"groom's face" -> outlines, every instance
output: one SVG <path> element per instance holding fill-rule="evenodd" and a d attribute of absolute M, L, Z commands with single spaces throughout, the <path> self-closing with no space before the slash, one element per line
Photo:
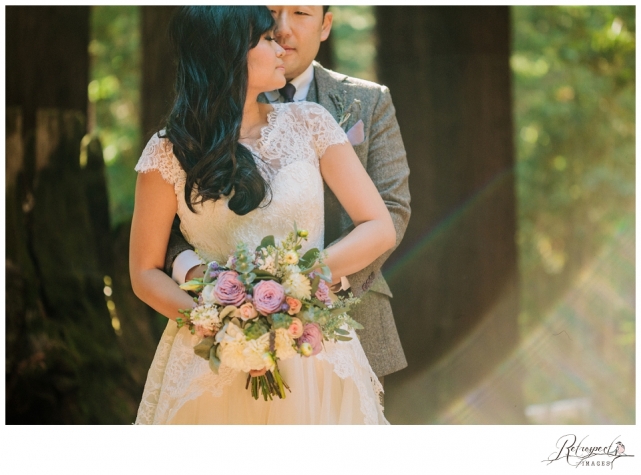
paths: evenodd
<path fill-rule="evenodd" d="M 323 15 L 323 6 L 268 6 L 276 22 L 275 37 L 278 43 L 285 49 L 284 62 L 286 79 L 291 80 L 303 73 L 315 58 L 320 47 L 320 43 L 328 38 L 332 24 L 332 13 L 328 12 Z"/>

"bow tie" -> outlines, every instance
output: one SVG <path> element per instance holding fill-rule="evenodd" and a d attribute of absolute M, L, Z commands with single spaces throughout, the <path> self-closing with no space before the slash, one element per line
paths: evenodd
<path fill-rule="evenodd" d="M 284 100 L 284 102 L 294 102 L 293 98 L 296 92 L 296 87 L 292 84 L 289 81 L 283 88 L 279 89 L 279 93 L 280 93 Z"/>

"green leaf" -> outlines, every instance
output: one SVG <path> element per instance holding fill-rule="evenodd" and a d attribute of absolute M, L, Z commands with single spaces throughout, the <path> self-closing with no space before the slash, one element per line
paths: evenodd
<path fill-rule="evenodd" d="M 199 356 L 208 361 L 210 357 L 210 352 L 215 343 L 214 337 L 206 337 L 194 347 L 194 353 Z"/>
<path fill-rule="evenodd" d="M 299 267 L 302 269 L 307 269 L 313 266 L 317 259 L 318 253 L 319 255 L 319 250 L 315 248 L 312 248 L 305 253 L 299 260 Z"/>
<path fill-rule="evenodd" d="M 216 374 L 218 374 L 218 371 L 221 363 L 220 359 L 216 356 L 216 352 L 217 350 L 216 346 L 212 346 L 209 353 L 209 366 L 212 371 Z"/>
<path fill-rule="evenodd" d="M 311 288 L 311 295 L 315 295 L 315 294 L 318 289 L 318 288 L 320 281 L 320 276 L 316 275 L 315 276 L 312 281 Z"/>
<path fill-rule="evenodd" d="M 336 328 L 338 329 L 335 329 L 335 333 L 342 335 L 349 335 L 349 332 L 346 330 L 340 328 Z"/>
<path fill-rule="evenodd" d="M 262 248 L 266 248 L 269 246 L 275 247 L 275 240 L 273 235 L 271 235 L 263 238 L 260 245 L 258 246 L 256 250 L 260 250 Z"/>
<path fill-rule="evenodd" d="M 273 280 L 279 283 L 281 282 L 281 279 L 266 271 L 258 269 L 254 269 L 254 276 L 255 274 L 254 280 Z"/>
<path fill-rule="evenodd" d="M 330 310 L 330 317 L 335 317 L 341 315 L 345 313 L 345 310 L 346 309 L 338 307 L 340 308 L 335 308 Z"/>
<path fill-rule="evenodd" d="M 222 321 L 225 317 L 230 316 L 233 318 L 238 310 L 236 306 L 231 305 L 227 305 L 220 313 L 219 311 L 219 319 Z"/>
<path fill-rule="evenodd" d="M 351 337 L 347 337 L 340 335 L 335 335 L 335 338 L 340 341 L 351 341 L 352 339 Z"/>

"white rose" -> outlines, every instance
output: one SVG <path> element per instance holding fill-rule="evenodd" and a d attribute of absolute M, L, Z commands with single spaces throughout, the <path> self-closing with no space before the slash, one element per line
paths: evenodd
<path fill-rule="evenodd" d="M 298 354 L 297 348 L 293 348 L 295 343 L 293 338 L 286 329 L 280 328 L 276 330 L 275 345 L 276 354 L 279 359 L 283 360 L 288 359 Z"/>
<path fill-rule="evenodd" d="M 244 341 L 231 341 L 220 346 L 220 359 L 222 364 L 233 369 L 246 372 L 250 370 L 247 364 L 244 352 L 246 347 Z"/>

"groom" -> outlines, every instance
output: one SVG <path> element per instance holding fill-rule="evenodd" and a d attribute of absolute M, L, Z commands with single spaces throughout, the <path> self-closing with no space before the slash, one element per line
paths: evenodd
<path fill-rule="evenodd" d="M 409 172 L 405 152 L 389 90 L 384 86 L 347 76 L 325 69 L 313 60 L 317 54 L 321 44 L 329 35 L 332 24 L 332 13 L 327 11 L 329 7 L 313 6 L 268 6 L 276 22 L 275 39 L 286 51 L 284 58 L 285 74 L 288 83 L 281 90 L 268 92 L 258 99 L 263 103 L 311 101 L 324 106 L 344 129 L 358 156 L 382 197 L 391 215 L 397 233 L 396 246 L 401 242 L 410 216 L 408 178 Z M 366 268 L 355 274 L 342 278 L 341 290 L 349 289 L 356 296 L 361 298 L 361 303 L 353 308 L 353 318 L 365 327 L 358 333 L 364 350 L 373 369 L 379 378 L 404 368 L 407 364 L 395 325 L 390 303 L 391 292 L 381 273 L 381 266 L 393 251 L 390 250 Z M 201 261 L 174 226 L 168 247 L 165 270 L 180 283 L 202 274 Z M 353 224 L 333 193 L 325 185 L 325 247 L 340 239 L 353 228 Z"/>

